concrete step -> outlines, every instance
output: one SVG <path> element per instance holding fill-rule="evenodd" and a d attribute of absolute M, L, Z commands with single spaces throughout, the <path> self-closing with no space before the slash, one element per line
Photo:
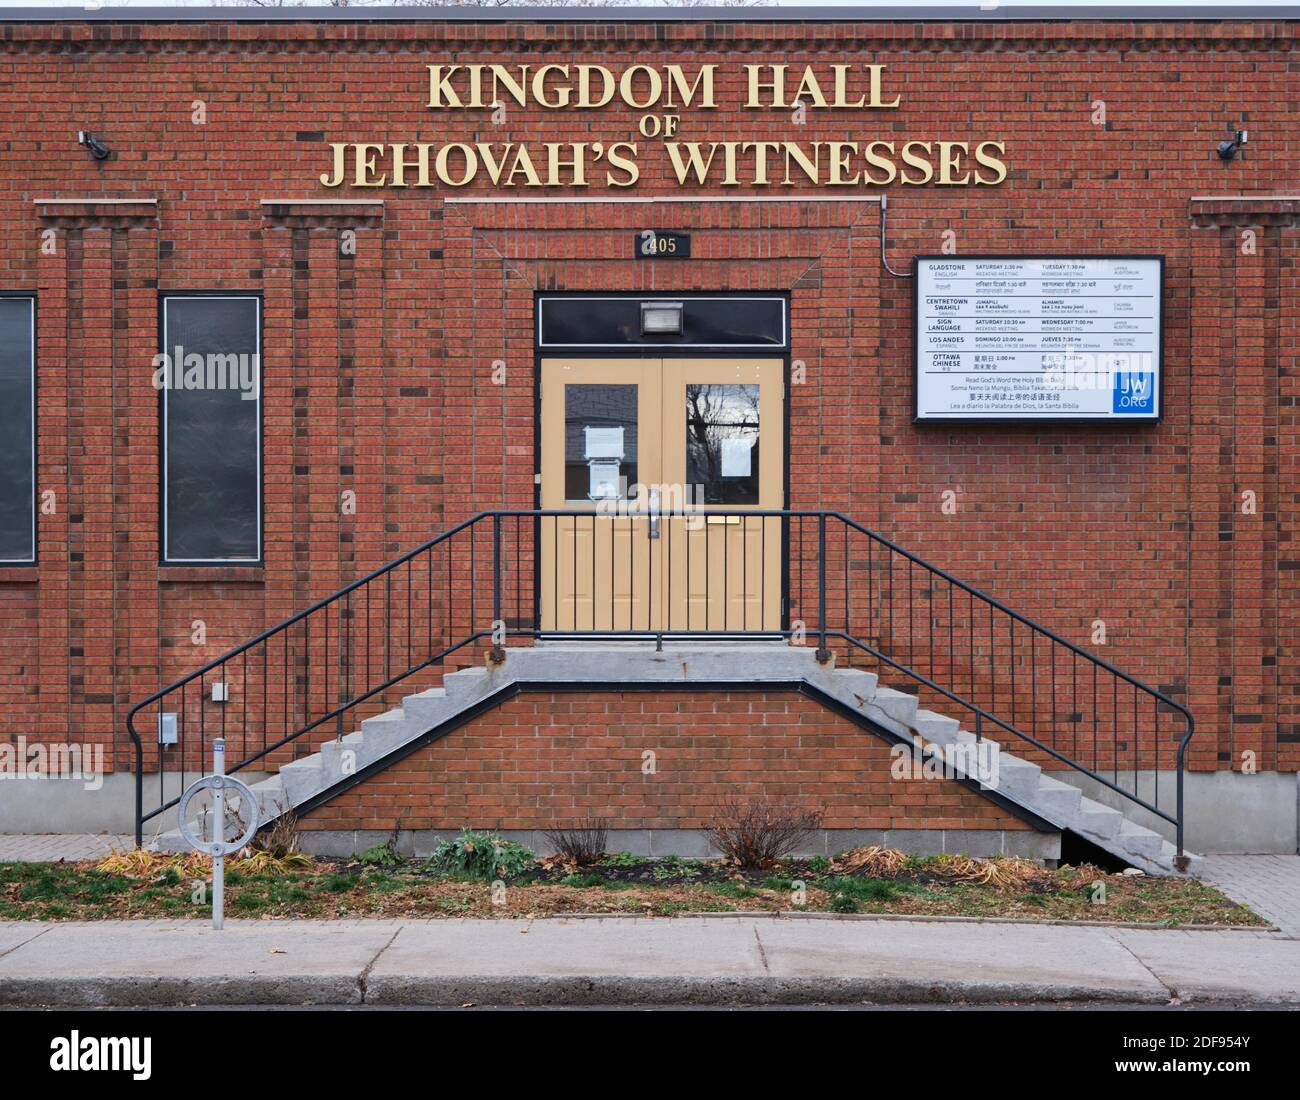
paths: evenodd
<path fill-rule="evenodd" d="M 369 763 L 395 749 L 427 729 L 427 725 L 407 712 L 404 702 L 403 706 L 364 720 L 361 725 L 361 733 L 364 747 L 358 751 L 365 757 L 365 762 Z"/>
<path fill-rule="evenodd" d="M 325 785 L 323 781 L 324 773 L 319 753 L 282 765 L 278 774 L 285 792 L 296 807 L 321 791 Z"/>
<path fill-rule="evenodd" d="M 847 668 L 834 670 L 833 678 L 843 692 L 851 694 L 859 706 L 873 701 L 878 689 L 878 676 L 865 670 Z"/>
<path fill-rule="evenodd" d="M 915 695 L 888 688 L 878 688 L 871 702 L 891 718 L 898 722 L 910 727 L 918 710 L 918 699 Z"/>
<path fill-rule="evenodd" d="M 957 736 L 960 731 L 960 723 L 958 719 L 926 709 L 918 709 L 913 716 L 912 725 L 927 741 L 943 745 L 957 744 Z"/>
<path fill-rule="evenodd" d="M 345 753 L 353 753 L 353 764 L 361 752 L 366 741 L 365 735 L 360 731 L 354 731 L 339 739 L 323 742 L 318 754 L 322 768 L 330 774 L 337 774 L 341 767 Z"/>
<path fill-rule="evenodd" d="M 1166 842 L 1159 834 L 1136 823 L 1126 819 L 1121 825 L 1115 839 L 1127 852 L 1149 859 L 1161 855 Z"/>
<path fill-rule="evenodd" d="M 1114 838 L 1125 819 L 1119 811 L 1089 799 L 1083 798 L 1076 817 L 1078 832 L 1090 839 Z"/>
<path fill-rule="evenodd" d="M 422 721 L 441 717 L 449 711 L 450 700 L 445 688 L 439 687 L 408 696 L 403 700 L 402 709 L 414 719 Z"/>
<path fill-rule="evenodd" d="M 473 667 L 459 670 L 444 677 L 444 689 L 448 698 L 453 702 L 477 695 L 487 686 L 489 679 L 488 669 L 480 667 Z"/>
<path fill-rule="evenodd" d="M 1042 814 L 1050 820 L 1057 821 L 1069 820 L 1072 824 L 1081 804 L 1082 795 L 1078 788 L 1041 773 L 1037 788 L 1031 796 Z"/>

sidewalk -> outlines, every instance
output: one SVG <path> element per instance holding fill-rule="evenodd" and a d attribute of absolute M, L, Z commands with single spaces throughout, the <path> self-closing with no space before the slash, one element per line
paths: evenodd
<path fill-rule="evenodd" d="M 1260 1004 L 1300 1004 L 1300 941 L 1257 931 L 1176 931 L 991 923 L 722 916 L 667 919 L 613 918 L 514 920 L 229 921 L 221 933 L 202 922 L 0 923 L 0 1005 L 335 1004 L 566 1004 L 905 1003 L 1087 1001 L 1151 1004 L 1196 1001 Z"/>
<path fill-rule="evenodd" d="M 1225 894 L 1276 925 L 1284 934 L 1292 938 L 1300 938 L 1300 855 L 1206 855 L 1201 875 L 1205 881 L 1216 886 Z"/>
<path fill-rule="evenodd" d="M 71 862 L 101 858 L 115 849 L 122 850 L 134 848 L 134 836 L 122 834 L 51 834 L 0 834 L 0 862 L 56 862 L 60 860 Z"/>

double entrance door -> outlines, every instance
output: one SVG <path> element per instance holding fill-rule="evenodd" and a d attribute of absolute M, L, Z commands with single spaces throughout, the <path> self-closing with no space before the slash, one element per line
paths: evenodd
<path fill-rule="evenodd" d="M 709 632 L 775 631 L 781 629 L 782 518 L 755 514 L 783 508 L 784 363 L 776 359 L 625 359 L 549 358 L 541 363 L 541 508 L 577 513 L 540 519 L 540 592 L 543 630 L 556 633 Z"/>

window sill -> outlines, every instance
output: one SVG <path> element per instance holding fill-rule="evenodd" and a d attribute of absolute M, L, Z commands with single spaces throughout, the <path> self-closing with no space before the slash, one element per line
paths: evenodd
<path fill-rule="evenodd" d="M 263 565 L 160 565 L 158 569 L 158 583 L 241 583 L 258 584 L 263 583 L 265 578 Z"/>
<path fill-rule="evenodd" d="M 33 564 L 26 566 L 0 566 L 0 584 L 35 584 L 39 582 L 39 568 Z"/>

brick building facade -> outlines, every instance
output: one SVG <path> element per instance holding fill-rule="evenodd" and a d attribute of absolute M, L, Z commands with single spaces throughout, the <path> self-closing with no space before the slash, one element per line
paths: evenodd
<path fill-rule="evenodd" d="M 776 295 L 788 304 L 785 405 L 784 509 L 838 510 L 1184 704 L 1197 719 L 1186 761 L 1208 820 L 1242 797 L 1268 826 L 1223 831 L 1223 846 L 1282 847 L 1295 835 L 1295 773 L 1300 765 L 1299 424 L 1295 20 L 1220 16 L 1183 20 L 880 20 L 855 13 L 642 19 L 607 13 L 216 18 L 179 10 L 171 17 L 1 14 L 0 293 L 35 300 L 35 561 L 0 566 L 0 737 L 103 747 L 111 781 L 134 766 L 125 717 L 133 703 L 480 510 L 539 507 L 538 295 Z M 913 421 L 912 256 L 1150 254 L 1164 257 L 1162 413 L 1154 423 L 930 423 Z M 247 295 L 257 303 L 261 365 L 256 552 L 249 561 L 168 561 L 162 533 L 164 428 L 153 378 L 169 294 Z M 653 67 L 715 65 L 714 105 L 547 107 L 534 101 L 433 108 L 430 65 Z M 665 139 L 641 128 L 671 113 L 682 142 L 889 142 L 899 174 L 889 183 L 833 182 L 827 146 L 815 182 L 797 164 L 789 182 L 756 183 L 751 169 L 679 184 Z M 392 143 L 522 143 L 535 150 L 542 183 L 490 181 L 393 187 Z M 601 159 L 584 187 L 546 185 L 547 143 L 636 143 L 639 178 L 630 186 Z M 829 101 L 838 64 L 866 106 L 793 105 L 799 74 L 812 65 Z M 746 66 L 789 65 L 787 99 L 751 109 Z M 646 228 L 690 234 L 690 259 L 638 259 L 633 243 Z M 971 180 L 945 185 L 940 143 L 964 143 Z M 273 764 L 334 735 L 332 722 L 267 757 Z M 382 144 L 366 183 L 355 186 L 356 144 Z M 1244 154 L 1225 161 L 1215 149 L 1234 130 L 1250 131 Z M 973 162 L 982 142 L 995 142 L 1005 180 Z M 120 823 L 127 789 L 112 782 L 103 821 Z M 350 146 L 346 183 L 327 187 L 338 144 Z M 915 140 L 932 176 L 894 155 Z M 76 139 L 87 130 L 112 151 L 101 161 Z M 292 643 L 307 674 L 320 638 Z M 9 800 L 19 827 L 35 827 L 28 802 Z M 161 751 L 145 738 L 145 771 L 155 772 Z M 317 812 L 338 816 L 356 792 Z"/>

